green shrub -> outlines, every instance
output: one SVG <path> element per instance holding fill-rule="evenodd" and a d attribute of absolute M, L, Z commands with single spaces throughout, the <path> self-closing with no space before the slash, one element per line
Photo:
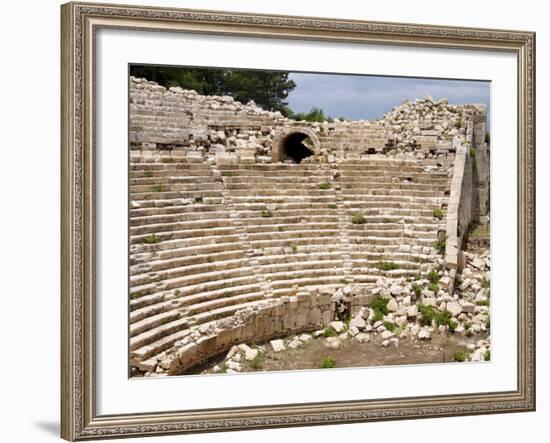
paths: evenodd
<path fill-rule="evenodd" d="M 430 282 L 430 283 L 434 283 L 436 284 L 438 283 L 440 279 L 438 271 L 432 270 L 427 274 L 427 277 Z"/>
<path fill-rule="evenodd" d="M 232 171 L 223 171 L 222 174 L 223 176 L 228 177 L 232 177 L 236 174 Z"/>
<path fill-rule="evenodd" d="M 437 208 L 433 209 L 433 217 L 439 219 L 440 221 L 443 217 L 443 212 L 441 208 Z"/>
<path fill-rule="evenodd" d="M 291 243 L 291 249 L 293 254 L 296 254 L 297 252 L 297 245 L 293 243 L 292 245 Z"/>
<path fill-rule="evenodd" d="M 324 190 L 332 189 L 330 188 L 332 187 L 331 183 L 327 182 L 323 182 L 319 184 L 319 189 Z"/>
<path fill-rule="evenodd" d="M 476 148 L 472 147 L 470 149 L 470 156 L 474 159 L 476 158 L 477 152 Z"/>
<path fill-rule="evenodd" d="M 457 362 L 463 362 L 467 360 L 469 356 L 469 352 L 466 350 L 459 350 L 461 351 L 456 351 L 454 355 L 454 360 Z"/>
<path fill-rule="evenodd" d="M 479 306 L 489 306 L 489 301 L 487 300 L 478 300 L 480 301 L 476 301 L 476 305 Z"/>
<path fill-rule="evenodd" d="M 143 176 L 147 178 L 149 178 L 153 177 L 153 172 L 149 170 L 145 170 L 147 171 L 144 171 Z"/>
<path fill-rule="evenodd" d="M 366 222 L 366 220 L 362 213 L 357 213 L 353 215 L 351 220 L 353 224 L 365 224 Z"/>
<path fill-rule="evenodd" d="M 437 312 L 434 317 L 437 326 L 451 326 L 452 318 L 452 314 L 448 310 L 444 310 L 444 311 Z"/>
<path fill-rule="evenodd" d="M 389 321 L 385 321 L 383 324 L 386 330 L 392 332 L 396 329 L 396 325 L 393 323 Z"/>
<path fill-rule="evenodd" d="M 440 235 L 439 234 L 438 239 L 434 244 L 434 248 L 438 251 L 438 253 L 442 255 L 445 253 L 446 241 L 446 235 Z"/>
<path fill-rule="evenodd" d="M 439 285 L 436 283 L 430 283 L 428 287 L 428 289 L 436 294 L 439 292 Z"/>
<path fill-rule="evenodd" d="M 390 312 L 387 307 L 389 300 L 376 295 L 369 303 L 369 307 L 374 310 L 374 314 L 373 321 L 376 322 L 382 320 L 384 316 Z"/>
<path fill-rule="evenodd" d="M 384 316 L 384 314 L 380 311 L 375 310 L 374 313 L 374 315 L 372 321 L 375 323 L 379 321 L 383 320 Z"/>
<path fill-rule="evenodd" d="M 164 186 L 159 184 L 153 187 L 153 191 L 156 192 L 164 192 L 165 190 Z"/>
<path fill-rule="evenodd" d="M 143 243 L 148 244 L 155 244 L 161 241 L 161 238 L 159 237 L 155 234 L 151 234 L 143 238 Z"/>
<path fill-rule="evenodd" d="M 458 130 L 459 129 L 461 128 L 463 123 L 462 118 L 463 117 L 459 117 L 459 119 L 455 122 L 455 126 Z"/>
<path fill-rule="evenodd" d="M 336 363 L 334 359 L 330 357 L 326 357 L 328 358 L 325 358 L 321 366 L 321 368 L 325 369 L 328 368 L 334 368 L 336 367 Z"/>
<path fill-rule="evenodd" d="M 267 210 L 262 210 L 261 215 L 262 217 L 266 218 L 273 217 L 273 213 L 271 211 Z"/>
<path fill-rule="evenodd" d="M 417 298 L 420 297 L 422 290 L 421 286 L 417 283 L 415 281 L 412 285 L 412 289 L 414 294 Z"/>
<path fill-rule="evenodd" d="M 265 360 L 265 356 L 262 353 L 258 352 L 258 353 L 251 362 L 250 365 L 253 369 L 258 369 L 262 368 L 263 364 Z"/>
<path fill-rule="evenodd" d="M 338 209 L 338 206 L 335 204 L 330 204 L 328 205 L 329 209 L 334 209 L 332 210 L 337 209 Z"/>
<path fill-rule="evenodd" d="M 485 352 L 483 358 L 484 356 L 484 361 L 490 361 L 491 357 L 491 351 L 489 350 Z"/>
<path fill-rule="evenodd" d="M 332 326 L 328 326 L 324 331 L 324 336 L 327 337 L 334 337 L 338 335 L 337 331 Z"/>
<path fill-rule="evenodd" d="M 432 306 L 429 305 L 419 304 L 418 308 L 420 313 L 420 317 L 419 321 L 422 326 L 429 326 L 431 325 L 434 318 L 437 313 L 436 309 Z"/>
<path fill-rule="evenodd" d="M 399 267 L 400 266 L 393 262 L 387 262 L 381 261 L 377 263 L 376 263 L 375 267 L 381 270 L 387 271 L 392 270 L 398 269 Z"/>

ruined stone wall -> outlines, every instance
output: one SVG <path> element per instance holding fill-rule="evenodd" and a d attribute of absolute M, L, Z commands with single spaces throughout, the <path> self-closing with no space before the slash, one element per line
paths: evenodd
<path fill-rule="evenodd" d="M 382 155 L 404 159 L 427 160 L 435 165 L 450 167 L 454 158 L 454 141 L 464 141 L 468 135 L 467 130 L 479 110 L 471 106 L 449 105 L 445 99 L 436 101 L 429 97 L 411 102 L 406 101 L 376 121 L 343 121 L 307 122 L 288 119 L 278 112 L 265 111 L 251 102 L 243 104 L 228 96 L 203 96 L 191 90 L 184 90 L 178 87 L 166 88 L 148 80 L 130 77 L 130 148 L 137 153 L 162 150 L 181 151 L 178 157 L 186 156 L 192 161 L 224 164 L 233 163 L 269 163 L 281 160 L 281 155 L 277 151 L 282 135 L 297 132 L 306 132 L 308 138 L 305 142 L 314 155 L 306 161 L 326 163 L 367 159 L 374 155 Z"/>
<path fill-rule="evenodd" d="M 485 141 L 486 125 L 484 107 L 477 106 L 478 113 L 473 116 L 466 129 L 466 138 L 463 143 L 457 146 L 447 215 L 445 260 L 447 267 L 453 271 L 452 278 L 456 277 L 456 272 L 462 268 L 464 263 L 461 251 L 463 239 L 472 221 L 480 221 L 481 218 L 488 219 L 489 210 L 490 174 L 489 147 Z"/>
<path fill-rule="evenodd" d="M 302 332 L 311 331 L 326 327 L 334 318 L 334 303 L 331 303 L 331 294 L 325 294 L 311 293 L 306 291 L 291 297 L 267 301 L 263 304 L 237 312 L 233 317 L 215 322 L 198 328 L 169 355 L 164 363 L 171 374 L 178 374 L 194 366 L 211 357 L 227 351 L 234 345 L 249 342 L 258 342 Z M 151 370 L 148 366 L 156 363 L 147 361 L 139 364 L 143 370 Z"/>

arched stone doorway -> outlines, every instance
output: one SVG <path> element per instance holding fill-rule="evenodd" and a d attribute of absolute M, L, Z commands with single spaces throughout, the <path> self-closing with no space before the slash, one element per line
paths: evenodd
<path fill-rule="evenodd" d="M 272 146 L 272 161 L 275 162 L 291 161 L 296 163 L 300 163 L 304 159 L 308 157 L 319 153 L 320 144 L 315 133 L 311 129 L 305 128 L 299 128 L 295 129 L 285 129 L 274 138 Z"/>

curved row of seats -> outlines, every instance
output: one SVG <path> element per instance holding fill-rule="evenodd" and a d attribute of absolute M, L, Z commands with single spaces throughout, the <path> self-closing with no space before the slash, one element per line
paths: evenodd
<path fill-rule="evenodd" d="M 158 158 L 156 162 L 131 163 L 130 194 L 132 205 L 130 211 L 130 346 L 132 363 L 139 368 L 140 362 L 158 356 L 188 335 L 192 327 L 230 316 L 239 309 L 273 298 L 295 294 L 298 287 L 343 284 L 350 275 L 354 282 L 366 283 L 375 281 L 380 275 L 411 276 L 434 260 L 434 242 L 445 221 L 433 217 L 434 208 L 445 208 L 449 182 L 446 172 L 426 170 L 418 164 L 383 161 L 331 164 L 246 164 L 217 166 Z M 380 269 L 380 262 L 393 263 L 394 269 Z M 353 217 L 362 214 L 363 223 L 353 223 Z"/>

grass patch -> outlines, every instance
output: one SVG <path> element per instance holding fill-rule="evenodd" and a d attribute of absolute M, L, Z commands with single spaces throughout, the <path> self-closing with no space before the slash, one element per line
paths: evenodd
<path fill-rule="evenodd" d="M 338 334 L 336 330 L 332 326 L 328 326 L 324 331 L 324 336 L 327 337 L 336 337 Z"/>
<path fill-rule="evenodd" d="M 348 284 L 352 282 L 346 279 L 342 279 L 338 282 L 341 284 L 347 285 Z"/>
<path fill-rule="evenodd" d="M 436 309 L 432 306 L 429 305 L 419 304 L 418 307 L 420 315 L 420 319 L 419 320 L 421 325 L 424 326 L 430 326 L 435 317 L 437 313 Z"/>
<path fill-rule="evenodd" d="M 439 235 L 437 240 L 434 244 L 434 248 L 438 251 L 438 253 L 442 255 L 445 253 L 446 241 L 446 235 L 444 234 L 440 234 L 442 235 Z"/>
<path fill-rule="evenodd" d="M 427 278 L 430 282 L 431 283 L 438 283 L 440 279 L 438 272 L 434 270 L 432 270 L 427 274 Z"/>
<path fill-rule="evenodd" d="M 387 262 L 381 261 L 377 263 L 376 263 L 375 267 L 381 270 L 387 271 L 391 270 L 395 270 L 399 268 L 399 267 L 396 263 L 392 262 Z"/>
<path fill-rule="evenodd" d="M 462 127 L 463 122 L 462 117 L 458 117 L 460 118 L 455 122 L 455 126 L 458 130 L 459 129 Z"/>
<path fill-rule="evenodd" d="M 377 322 L 383 320 L 384 316 L 390 312 L 387 307 L 389 300 L 376 295 L 369 303 L 369 308 L 373 309 L 374 313 L 373 322 Z"/>
<path fill-rule="evenodd" d="M 155 244 L 160 242 L 161 240 L 162 239 L 155 234 L 151 234 L 143 238 L 143 243 L 148 244 Z"/>
<path fill-rule="evenodd" d="M 422 290 L 421 286 L 417 283 L 415 281 L 412 285 L 412 290 L 416 298 L 420 297 Z"/>
<path fill-rule="evenodd" d="M 153 187 L 153 191 L 156 192 L 164 192 L 166 190 L 163 185 L 158 184 Z"/>
<path fill-rule="evenodd" d="M 362 213 L 357 213 L 353 215 L 351 221 L 354 224 L 365 224 L 366 222 L 366 220 Z"/>
<path fill-rule="evenodd" d="M 326 190 L 331 189 L 332 186 L 331 183 L 327 182 L 321 182 L 318 187 L 322 190 Z"/>
<path fill-rule="evenodd" d="M 149 170 L 145 170 L 147 171 L 144 171 L 143 175 L 145 178 L 149 178 L 153 177 L 153 172 Z"/>
<path fill-rule="evenodd" d="M 484 276 L 482 282 L 482 286 L 484 289 L 488 289 L 490 285 L 490 281 L 485 277 Z"/>
<path fill-rule="evenodd" d="M 389 321 L 385 321 L 383 324 L 386 330 L 391 331 L 389 332 L 394 332 L 396 328 L 396 325 L 393 323 Z"/>
<path fill-rule="evenodd" d="M 236 175 L 235 174 L 233 171 L 223 171 L 222 174 L 222 176 L 228 177 L 232 177 Z"/>
<path fill-rule="evenodd" d="M 430 283 L 428 287 L 428 289 L 436 294 L 439 292 L 439 285 L 436 283 Z"/>
<path fill-rule="evenodd" d="M 479 306 L 489 306 L 489 301 L 487 300 L 478 300 L 480 301 L 476 301 L 476 305 Z"/>
<path fill-rule="evenodd" d="M 263 363 L 264 363 L 266 359 L 264 355 L 262 353 L 258 352 L 258 353 L 250 363 L 250 366 L 254 369 L 260 369 L 263 367 Z"/>
<path fill-rule="evenodd" d="M 461 351 L 456 351 L 454 355 L 454 361 L 459 362 L 465 362 L 468 358 L 470 354 L 468 350 L 459 350 Z"/>
<path fill-rule="evenodd" d="M 476 159 L 477 152 L 476 148 L 472 147 L 470 149 L 470 156 L 474 159 Z"/>
<path fill-rule="evenodd" d="M 437 208 L 433 209 L 433 217 L 439 219 L 440 221 L 443 217 L 443 212 L 441 208 Z"/>
<path fill-rule="evenodd" d="M 332 357 L 328 357 L 323 360 L 321 367 L 323 369 L 331 368 L 335 368 L 336 367 L 336 363 L 334 359 Z"/>
<path fill-rule="evenodd" d="M 491 351 L 489 350 L 485 352 L 483 356 L 485 362 L 486 361 L 490 361 L 491 357 Z"/>
<path fill-rule="evenodd" d="M 293 254 L 296 254 L 297 252 L 297 248 L 298 250 L 296 243 L 295 245 L 294 243 L 290 245 L 291 249 Z"/>
<path fill-rule="evenodd" d="M 339 207 L 335 204 L 329 204 L 329 209 L 333 209 L 334 210 L 338 208 Z"/>
<path fill-rule="evenodd" d="M 444 311 L 437 312 L 434 317 L 437 326 L 448 326 L 452 329 L 454 330 L 455 329 L 450 326 L 455 322 L 452 320 L 452 314 L 448 310 L 444 310 Z"/>
<path fill-rule="evenodd" d="M 262 210 L 261 215 L 262 217 L 267 218 L 273 217 L 273 213 L 271 211 L 267 210 Z"/>

